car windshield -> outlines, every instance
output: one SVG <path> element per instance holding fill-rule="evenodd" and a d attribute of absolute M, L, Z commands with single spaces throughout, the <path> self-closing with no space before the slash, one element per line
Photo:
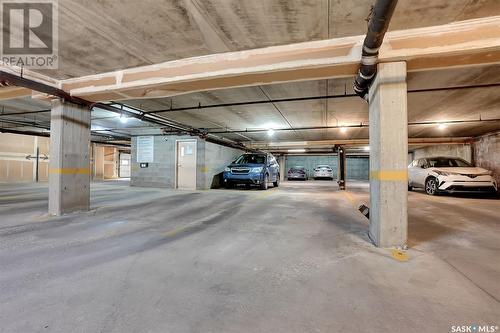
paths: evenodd
<path fill-rule="evenodd" d="M 293 172 L 296 171 L 303 171 L 305 168 L 301 166 L 295 166 L 297 167 L 293 167 L 289 170 Z"/>
<path fill-rule="evenodd" d="M 254 154 L 244 154 L 239 157 L 234 163 L 235 164 L 265 164 L 266 159 L 266 155 Z"/>
<path fill-rule="evenodd" d="M 471 164 L 461 159 L 440 157 L 436 158 L 431 158 L 427 159 L 428 163 L 430 167 L 471 167 Z"/>

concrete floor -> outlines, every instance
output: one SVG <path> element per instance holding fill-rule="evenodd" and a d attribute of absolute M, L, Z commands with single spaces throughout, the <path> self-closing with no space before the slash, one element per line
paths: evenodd
<path fill-rule="evenodd" d="M 354 208 L 358 203 L 368 201 L 368 184 L 350 183 L 348 192 L 336 191 L 335 182 L 288 182 L 268 191 L 246 190 L 179 191 L 162 189 L 130 188 L 122 182 L 92 184 L 92 212 L 56 218 L 47 217 L 47 185 L 0 185 L 0 332 L 451 332 L 451 325 L 487 324 L 500 326 L 500 237 L 499 200 L 444 196 L 435 198 L 416 192 L 409 193 L 410 239 L 409 262 L 396 261 L 389 250 L 373 248 L 367 237 L 368 221 Z"/>

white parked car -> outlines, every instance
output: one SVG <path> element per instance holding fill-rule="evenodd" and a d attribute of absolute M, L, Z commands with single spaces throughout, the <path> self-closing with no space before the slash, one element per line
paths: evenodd
<path fill-rule="evenodd" d="M 478 167 L 474 167 L 469 163 L 462 159 L 453 157 L 430 157 L 428 158 L 421 158 L 413 161 L 408 167 L 408 189 L 410 190 L 415 187 L 424 188 L 426 193 L 430 195 L 435 195 L 441 192 L 447 192 L 451 193 L 458 192 L 488 192 L 495 193 L 497 190 L 497 185 L 495 180 L 491 175 L 491 171 Z"/>
<path fill-rule="evenodd" d="M 325 178 L 332 180 L 333 180 L 333 172 L 332 168 L 328 165 L 318 165 L 314 170 L 314 179 Z"/>

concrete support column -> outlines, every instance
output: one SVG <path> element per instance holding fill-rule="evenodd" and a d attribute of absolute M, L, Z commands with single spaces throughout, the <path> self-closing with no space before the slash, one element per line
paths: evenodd
<path fill-rule="evenodd" d="M 278 162 L 280 167 L 280 181 L 284 181 L 286 177 L 286 168 L 285 166 L 286 162 L 285 158 L 287 158 L 283 155 L 281 155 L 277 158 L 279 158 Z"/>
<path fill-rule="evenodd" d="M 89 157 L 90 135 L 90 109 L 57 99 L 52 101 L 51 118 L 50 152 L 49 179 L 49 214 L 60 215 L 71 212 L 89 210 L 90 206 L 90 172 Z"/>
<path fill-rule="evenodd" d="M 369 123 L 370 163 L 370 236 L 377 247 L 405 247 L 407 242 L 407 164 L 408 148 L 406 62 L 395 62 L 393 63 L 382 63 L 378 65 L 377 77 L 370 88 L 369 97 Z"/>

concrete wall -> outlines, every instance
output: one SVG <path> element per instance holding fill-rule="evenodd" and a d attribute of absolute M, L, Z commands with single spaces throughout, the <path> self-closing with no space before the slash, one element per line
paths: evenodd
<path fill-rule="evenodd" d="M 131 157 L 132 161 L 130 186 L 160 187 L 175 188 L 175 174 L 176 170 L 175 161 L 175 141 L 188 139 L 197 141 L 197 164 L 196 185 L 197 189 L 207 189 L 217 184 L 218 180 L 215 176 L 221 173 L 227 165 L 243 152 L 239 150 L 226 147 L 207 142 L 199 138 L 188 136 L 156 136 L 154 139 L 154 163 L 149 163 L 148 168 L 141 168 L 137 160 L 137 142 L 136 138 L 132 138 L 132 144 Z"/>
<path fill-rule="evenodd" d="M 414 150 L 413 154 L 409 154 L 409 160 L 408 164 L 414 159 L 420 159 L 418 158 L 441 156 L 454 157 L 458 157 L 470 162 L 472 161 L 472 150 L 471 145 L 467 144 L 455 144 L 453 145 L 439 145 L 429 146 Z"/>
<path fill-rule="evenodd" d="M 48 171 L 50 138 L 33 136 L 4 133 L 0 133 L 0 182 L 8 182 L 12 183 L 25 182 L 35 182 L 36 176 L 36 161 L 34 158 L 30 159 L 26 159 L 27 155 L 35 156 L 37 146 L 39 149 L 40 157 L 39 166 L 39 182 L 48 182 Z M 118 177 L 118 148 L 100 146 L 95 144 L 91 146 L 91 156 L 94 156 L 91 160 L 91 173 L 94 180 L 112 179 Z"/>
<path fill-rule="evenodd" d="M 497 180 L 497 184 L 500 183 L 500 132 L 498 132 L 493 134 L 484 136 L 477 138 L 473 145 L 473 151 L 474 163 L 475 165 L 492 171 L 494 176 Z"/>
<path fill-rule="evenodd" d="M 34 157 L 36 154 L 36 149 L 38 146 L 40 153 L 40 157 L 44 158 L 49 155 L 49 137 L 38 137 L 34 136 L 0 133 L 0 182 L 8 182 L 12 183 L 21 182 L 35 182 L 36 176 L 36 159 L 25 159 L 30 155 Z M 48 159 L 40 159 L 39 164 L 39 181 L 45 182 L 48 181 Z"/>
<path fill-rule="evenodd" d="M 148 168 L 140 168 L 140 166 L 137 162 L 137 139 L 134 137 L 131 142 L 131 175 L 130 186 L 137 186 L 162 187 L 174 188 L 175 172 L 175 137 L 164 137 L 158 136 L 154 138 L 154 163 L 149 163 Z"/>
<path fill-rule="evenodd" d="M 244 152 L 240 150 L 222 146 L 201 140 L 198 143 L 199 147 L 198 148 L 199 155 L 197 157 L 198 161 L 197 164 L 197 189 L 203 189 L 216 188 L 222 186 L 222 174 L 224 168 Z"/>
<path fill-rule="evenodd" d="M 291 155 L 285 157 L 285 172 L 287 173 L 289 169 L 295 166 L 303 166 L 307 170 L 308 178 L 313 178 L 314 170 L 317 165 L 328 165 L 332 168 L 334 177 L 335 179 L 337 176 L 337 166 L 338 164 L 336 155 Z"/>
<path fill-rule="evenodd" d="M 306 168 L 308 172 L 308 177 L 312 178 L 314 173 L 314 168 L 318 165 L 324 164 L 332 166 L 334 178 L 337 178 L 338 168 L 338 161 L 336 155 L 291 155 L 285 157 L 285 173 L 292 167 L 297 166 L 302 166 Z M 363 157 L 347 156 L 347 161 L 346 165 L 347 169 L 347 179 L 353 179 L 368 180 L 369 174 L 369 157 Z"/>
<path fill-rule="evenodd" d="M 365 180 L 369 180 L 369 157 L 360 157 L 348 156 L 346 161 L 347 173 L 347 179 Z"/>

